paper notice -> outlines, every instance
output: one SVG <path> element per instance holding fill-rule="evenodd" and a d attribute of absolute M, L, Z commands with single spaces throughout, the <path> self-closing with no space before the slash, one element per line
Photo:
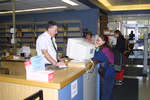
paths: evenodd
<path fill-rule="evenodd" d="M 71 98 L 74 98 L 78 93 L 78 84 L 77 80 L 76 80 L 72 82 L 71 85 Z"/>

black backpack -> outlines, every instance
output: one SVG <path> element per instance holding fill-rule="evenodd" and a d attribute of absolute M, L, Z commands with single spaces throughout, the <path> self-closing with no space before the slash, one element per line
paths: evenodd
<path fill-rule="evenodd" d="M 114 55 L 115 53 L 114 58 L 114 66 L 116 71 L 121 71 L 122 68 L 125 64 L 125 57 L 122 53 L 117 50 L 114 50 Z"/>

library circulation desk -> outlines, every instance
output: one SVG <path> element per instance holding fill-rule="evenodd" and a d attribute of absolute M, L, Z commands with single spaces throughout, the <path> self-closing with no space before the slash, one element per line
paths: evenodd
<path fill-rule="evenodd" d="M 36 81 L 26 80 L 26 74 L 23 60 L 1 60 L 1 66 L 0 68 L 6 68 L 9 70 L 9 74 L 1 74 L 0 77 L 0 99 L 3 100 L 22 100 L 27 97 L 31 95 L 40 90 L 43 90 L 43 99 L 46 100 L 85 100 L 82 98 L 84 98 L 83 74 L 86 73 L 87 70 L 90 69 L 90 63 L 86 68 L 72 67 L 70 66 L 67 68 L 59 70 L 55 70 L 54 78 L 52 81 L 48 82 L 42 82 Z"/>

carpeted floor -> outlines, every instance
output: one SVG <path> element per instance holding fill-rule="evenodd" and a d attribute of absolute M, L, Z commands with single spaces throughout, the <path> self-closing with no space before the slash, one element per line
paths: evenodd
<path fill-rule="evenodd" d="M 124 84 L 120 86 L 116 86 L 116 84 L 113 91 L 114 100 L 138 100 L 138 79 L 133 79 L 125 78 L 124 80 Z"/>

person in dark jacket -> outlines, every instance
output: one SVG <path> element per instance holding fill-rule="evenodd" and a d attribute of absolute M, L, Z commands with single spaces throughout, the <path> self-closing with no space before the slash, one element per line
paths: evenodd
<path fill-rule="evenodd" d="M 124 67 L 125 64 L 125 60 L 126 58 L 124 54 L 124 53 L 126 49 L 126 41 L 123 35 L 122 34 L 119 30 L 116 30 L 114 33 L 114 37 L 117 38 L 117 42 L 115 47 L 114 50 L 115 55 L 114 58 L 114 65 L 119 65 L 121 67 L 121 71 L 120 72 L 116 72 L 116 85 L 122 85 L 123 83 L 123 77 L 125 69 L 125 65 Z"/>
<path fill-rule="evenodd" d="M 129 35 L 129 40 L 134 40 L 135 39 L 135 35 L 132 30 L 131 33 Z"/>
<path fill-rule="evenodd" d="M 101 100 L 113 100 L 113 94 L 112 92 L 114 84 L 115 78 L 115 70 L 113 66 L 114 62 L 114 55 L 112 51 L 111 50 L 110 46 L 108 44 L 108 38 L 106 36 L 102 35 L 100 35 L 97 40 L 96 43 L 96 48 L 95 53 L 93 59 L 94 60 L 98 61 L 101 65 L 100 64 L 100 68 L 99 70 L 101 78 L 101 82 L 102 86 L 100 86 L 101 88 L 100 97 L 101 95 Z"/>
<path fill-rule="evenodd" d="M 115 47 L 115 51 L 116 50 L 123 54 L 123 53 L 125 50 L 125 46 L 126 48 L 125 43 L 126 42 L 124 37 L 119 30 L 116 30 L 114 33 L 114 37 L 117 38 L 117 42 Z"/>

